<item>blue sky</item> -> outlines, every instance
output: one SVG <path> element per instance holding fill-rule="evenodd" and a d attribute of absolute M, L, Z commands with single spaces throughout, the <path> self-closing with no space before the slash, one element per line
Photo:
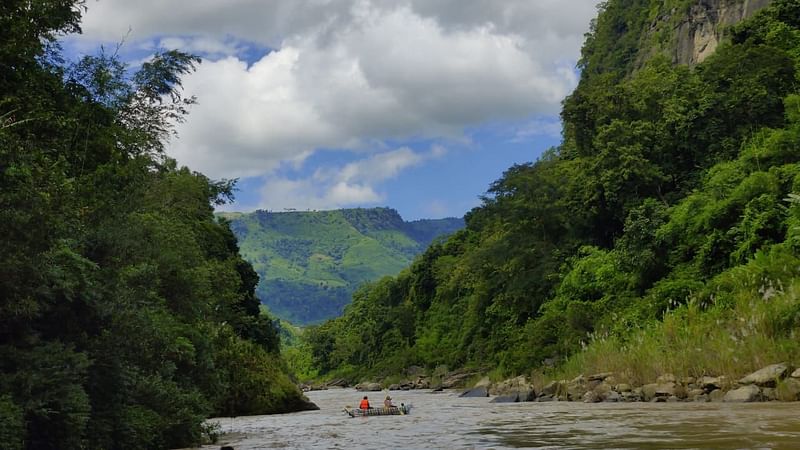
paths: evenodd
<path fill-rule="evenodd" d="M 215 178 L 239 178 L 237 201 L 224 209 L 240 211 L 385 206 L 396 208 L 405 219 L 460 216 L 479 203 L 478 197 L 511 165 L 535 160 L 542 152 L 560 141 L 559 109 L 561 101 L 577 83 L 575 66 L 583 36 L 596 12 L 597 0 L 510 0 L 489 2 L 477 0 L 277 0 L 254 2 L 250 0 L 140 1 L 106 0 L 88 3 L 83 25 L 84 35 L 64 39 L 67 55 L 95 52 L 101 44 L 107 48 L 124 39 L 120 54 L 135 67 L 159 49 L 179 48 L 205 58 L 197 71 L 184 79 L 186 94 L 199 98 L 186 122 L 176 127 L 180 137 L 169 143 L 167 152 L 181 163 Z"/>

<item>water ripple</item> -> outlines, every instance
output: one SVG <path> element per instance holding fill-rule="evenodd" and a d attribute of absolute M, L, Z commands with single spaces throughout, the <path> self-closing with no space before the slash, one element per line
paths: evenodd
<path fill-rule="evenodd" d="M 342 411 L 344 406 L 356 403 L 363 394 L 348 389 L 311 392 L 309 398 L 320 406 L 321 410 L 291 414 L 214 419 L 225 432 L 220 444 L 231 445 L 237 450 L 284 448 L 288 449 L 335 448 L 354 450 L 379 448 L 428 449 L 500 449 L 523 448 L 562 449 L 686 449 L 699 448 L 732 449 L 800 449 L 800 408 L 797 403 L 724 404 L 699 403 L 641 403 L 591 404 L 560 402 L 537 403 L 491 404 L 484 398 L 458 398 L 456 392 L 432 393 L 425 391 L 392 392 L 394 401 L 414 404 L 414 408 L 408 416 L 382 416 L 351 418 Z M 374 393 L 374 402 L 379 403 L 385 393 Z M 219 449 L 219 444 L 204 449 Z"/>

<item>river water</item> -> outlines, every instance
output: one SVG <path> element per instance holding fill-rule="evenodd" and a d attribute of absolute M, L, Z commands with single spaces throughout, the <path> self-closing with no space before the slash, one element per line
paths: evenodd
<path fill-rule="evenodd" d="M 327 449 L 486 449 L 531 448 L 562 449 L 684 449 L 692 448 L 743 449 L 761 448 L 800 449 L 800 403 L 762 403 L 740 404 L 706 403 L 607 403 L 589 404 L 570 402 L 493 404 L 487 398 L 458 398 L 458 392 L 403 391 L 391 393 L 394 403 L 411 403 L 414 407 L 409 415 L 349 418 L 342 410 L 345 405 L 356 405 L 363 394 L 350 389 L 308 392 L 308 396 L 321 410 L 290 414 L 213 419 L 225 433 L 218 444 L 202 448 L 219 450 L 221 445 L 232 445 L 236 450 L 281 448 L 298 449 L 312 448 Z M 370 393 L 372 404 L 380 405 L 387 392 Z"/>

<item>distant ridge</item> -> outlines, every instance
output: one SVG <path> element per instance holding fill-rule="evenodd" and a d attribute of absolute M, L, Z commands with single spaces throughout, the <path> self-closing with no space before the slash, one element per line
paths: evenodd
<path fill-rule="evenodd" d="M 381 207 L 332 210 L 328 211 L 298 211 L 276 212 L 259 210 L 251 213 L 230 212 L 217 214 L 231 221 L 231 227 L 239 242 L 242 256 L 251 263 L 261 278 L 257 291 L 259 298 L 277 316 L 300 325 L 316 323 L 340 315 L 354 291 L 360 284 L 400 272 L 437 237 L 451 234 L 465 226 L 462 218 L 428 219 L 407 222 L 392 208 Z"/>

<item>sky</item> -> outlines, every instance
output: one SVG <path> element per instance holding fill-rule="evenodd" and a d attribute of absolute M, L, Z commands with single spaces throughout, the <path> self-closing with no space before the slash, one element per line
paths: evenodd
<path fill-rule="evenodd" d="M 558 115 L 562 99 L 578 84 L 576 65 L 584 35 L 597 11 L 596 0 L 103 0 L 87 0 L 81 35 L 68 37 L 63 42 L 66 53 L 75 57 L 120 45 L 119 55 L 134 68 L 160 50 L 177 49 L 199 55 L 204 59 L 195 72 L 183 78 L 184 93 L 199 100 L 166 148 L 170 156 L 213 179 L 239 179 L 235 202 L 221 208 L 228 211 L 273 210 L 318 210 L 359 207 L 388 206 L 397 209 L 406 220 L 460 216 L 480 203 L 479 197 L 513 164 L 535 161 L 542 152 L 560 142 L 561 125 Z"/>

